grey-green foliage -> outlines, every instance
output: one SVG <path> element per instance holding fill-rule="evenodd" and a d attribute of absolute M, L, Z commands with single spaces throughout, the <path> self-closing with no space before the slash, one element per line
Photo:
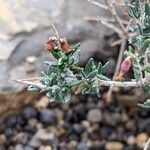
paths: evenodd
<path fill-rule="evenodd" d="M 79 48 L 80 44 L 78 44 L 68 50 L 65 54 L 61 49 L 55 49 L 52 51 L 52 55 L 56 58 L 56 61 L 44 62 L 47 64 L 48 68 L 47 67 L 47 72 L 42 72 L 42 78 L 40 82 L 44 85 L 44 88 L 40 89 L 40 87 L 34 86 L 29 86 L 29 90 L 36 92 L 37 91 L 44 92 L 48 98 L 52 101 L 60 102 L 61 103 L 65 103 L 70 100 L 72 87 L 76 87 L 76 89 L 75 93 L 77 94 L 81 93 L 84 94 L 93 93 L 98 95 L 96 96 L 100 96 L 98 84 L 95 84 L 95 78 L 105 79 L 106 80 L 110 80 L 103 74 L 105 74 L 106 66 L 107 68 L 108 64 L 107 62 L 104 66 L 100 63 L 100 61 L 98 65 L 95 64 L 93 59 L 90 59 L 87 63 L 84 69 L 78 66 L 80 61 L 80 50 Z"/>
<path fill-rule="evenodd" d="M 129 0 L 125 0 L 126 8 L 127 11 L 129 16 L 133 19 L 134 23 L 129 27 L 128 31 L 136 34 L 134 34 L 129 38 L 129 42 L 130 46 L 128 47 L 128 51 L 125 51 L 125 54 L 132 56 L 132 62 L 133 67 L 134 77 L 137 81 L 141 80 L 143 78 L 142 67 L 144 65 L 145 61 L 145 53 L 150 47 L 150 3 L 147 2 L 149 1 L 143 0 L 137 0 L 133 2 L 132 2 Z M 144 70 L 143 71 L 150 73 L 150 66 L 145 66 Z M 139 106 L 145 107 L 149 103 L 147 102 L 143 103 L 145 104 L 139 104 Z M 146 91 L 150 91 L 150 87 L 146 86 L 148 87 L 145 87 Z"/>

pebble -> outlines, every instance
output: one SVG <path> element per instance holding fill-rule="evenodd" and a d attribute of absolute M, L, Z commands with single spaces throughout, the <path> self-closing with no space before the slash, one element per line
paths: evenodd
<path fill-rule="evenodd" d="M 84 128 L 79 124 L 73 124 L 73 127 L 72 127 L 75 132 L 75 133 L 80 134 L 82 134 L 84 132 Z"/>
<path fill-rule="evenodd" d="M 52 150 L 52 147 L 50 146 L 40 146 L 39 150 Z"/>
<path fill-rule="evenodd" d="M 52 110 L 48 109 L 45 109 L 41 110 L 41 111 L 39 115 L 39 118 L 42 123 L 46 125 L 49 125 L 54 123 L 55 122 L 54 113 Z"/>
<path fill-rule="evenodd" d="M 136 141 L 135 137 L 132 135 L 130 135 L 127 139 L 127 144 L 132 145 L 134 145 Z"/>
<path fill-rule="evenodd" d="M 30 146 L 28 146 L 28 145 L 24 147 L 24 150 L 34 150 L 34 148 Z"/>
<path fill-rule="evenodd" d="M 11 127 L 15 126 L 17 122 L 17 116 L 15 115 L 13 115 L 9 117 L 8 118 L 6 121 L 6 126 Z"/>
<path fill-rule="evenodd" d="M 78 144 L 77 149 L 78 150 L 88 150 L 87 143 L 86 142 L 82 142 Z"/>
<path fill-rule="evenodd" d="M 19 144 L 18 143 L 15 147 L 15 150 L 24 150 L 23 145 Z"/>
<path fill-rule="evenodd" d="M 26 57 L 26 62 L 27 62 L 31 64 L 35 62 L 36 58 L 35 56 L 30 56 Z"/>
<path fill-rule="evenodd" d="M 27 107 L 22 110 L 22 114 L 25 119 L 35 118 L 37 116 L 37 112 L 35 108 L 28 106 L 30 107 Z"/>
<path fill-rule="evenodd" d="M 5 135 L 4 134 L 0 134 L 0 145 L 4 144 L 5 142 L 6 144 L 7 139 Z"/>
<path fill-rule="evenodd" d="M 71 150 L 76 150 L 77 144 L 78 144 L 77 141 L 73 140 L 69 142 L 67 146 L 68 149 Z"/>
<path fill-rule="evenodd" d="M 49 99 L 45 96 L 44 95 L 41 99 L 35 102 L 35 107 L 40 110 L 41 109 L 43 109 L 47 107 L 49 103 Z"/>
<path fill-rule="evenodd" d="M 114 127 L 120 122 L 122 121 L 122 117 L 121 114 L 117 113 L 115 113 L 105 112 L 103 115 L 104 121 L 105 123 Z"/>
<path fill-rule="evenodd" d="M 89 110 L 89 111 L 87 115 L 87 120 L 91 123 L 98 123 L 102 121 L 102 115 L 100 110 L 98 109 L 93 109 Z"/>
<path fill-rule="evenodd" d="M 124 145 L 122 143 L 113 141 L 114 142 L 107 142 L 105 146 L 105 149 L 108 150 L 112 150 L 113 147 L 113 150 L 123 150 L 124 149 Z"/>
<path fill-rule="evenodd" d="M 139 148 L 144 148 L 144 146 L 148 139 L 148 137 L 147 133 L 141 133 L 137 135 L 136 138 L 136 144 L 137 144 Z"/>

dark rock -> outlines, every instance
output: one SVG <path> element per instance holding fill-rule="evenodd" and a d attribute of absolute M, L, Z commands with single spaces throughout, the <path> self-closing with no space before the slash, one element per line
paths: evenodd
<path fill-rule="evenodd" d="M 103 142 L 102 142 L 97 141 L 93 142 L 89 149 L 90 150 L 104 150 L 105 148 L 105 143 Z"/>
<path fill-rule="evenodd" d="M 82 134 L 84 132 L 84 128 L 79 124 L 73 124 L 73 127 L 72 127 L 75 132 L 75 133 L 80 134 Z"/>
<path fill-rule="evenodd" d="M 25 119 L 28 119 L 33 118 L 37 116 L 37 112 L 35 108 L 28 106 L 30 107 L 27 107 L 22 110 L 22 114 Z"/>
<path fill-rule="evenodd" d="M 92 102 L 88 102 L 86 105 L 86 107 L 87 111 L 91 109 L 92 109 L 96 108 L 96 104 Z"/>
<path fill-rule="evenodd" d="M 145 131 L 146 130 L 150 130 L 148 129 L 149 127 L 147 126 L 150 126 L 150 118 L 144 119 L 142 119 L 138 118 L 137 123 L 137 125 L 139 132 Z"/>
<path fill-rule="evenodd" d="M 13 116 L 8 117 L 6 121 L 6 126 L 11 127 L 15 126 L 17 122 L 17 116 L 15 115 L 11 115 Z"/>
<path fill-rule="evenodd" d="M 80 140 L 77 134 L 73 134 L 69 135 L 69 141 L 79 141 Z"/>
<path fill-rule="evenodd" d="M 40 121 L 46 125 L 49 125 L 54 123 L 55 122 L 54 113 L 52 110 L 48 109 L 45 109 L 41 111 L 39 115 L 39 117 Z"/>
<path fill-rule="evenodd" d="M 104 112 L 103 115 L 103 119 L 104 123 L 109 124 L 107 125 L 115 126 L 122 121 L 122 117 L 120 113 L 116 113 Z"/>
<path fill-rule="evenodd" d="M 144 118 L 148 118 L 150 115 L 150 111 L 146 109 L 140 108 L 139 109 L 138 113 L 139 117 Z"/>
<path fill-rule="evenodd" d="M 13 132 L 11 128 L 6 128 L 4 131 L 4 132 L 7 137 L 11 137 L 13 134 Z"/>
<path fill-rule="evenodd" d="M 24 131 L 27 132 L 29 132 L 31 134 L 35 134 L 37 129 L 34 127 L 28 125 L 24 127 Z"/>
<path fill-rule="evenodd" d="M 25 118 L 21 115 L 20 114 L 17 118 L 17 122 L 20 126 L 24 126 L 26 123 L 26 122 Z"/>
<path fill-rule="evenodd" d="M 124 150 L 138 150 L 138 147 L 135 145 L 129 145 L 125 147 Z"/>
<path fill-rule="evenodd" d="M 91 111 L 90 109 L 87 115 L 87 120 L 92 123 L 97 123 L 102 121 L 102 115 L 100 110 L 98 109 L 92 109 Z"/>
<path fill-rule="evenodd" d="M 33 147 L 29 146 L 25 146 L 24 149 L 25 150 L 35 150 Z"/>
<path fill-rule="evenodd" d="M 87 143 L 86 142 L 82 142 L 78 144 L 77 149 L 78 150 L 88 150 Z"/>
<path fill-rule="evenodd" d="M 100 136 L 102 139 L 106 139 L 110 136 L 113 131 L 113 128 L 111 127 L 105 126 L 101 128 L 100 131 Z"/>

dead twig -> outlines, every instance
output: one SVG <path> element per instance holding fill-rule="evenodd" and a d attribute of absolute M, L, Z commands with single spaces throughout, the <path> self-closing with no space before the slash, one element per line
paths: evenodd
<path fill-rule="evenodd" d="M 108 9 L 107 6 L 104 5 L 99 3 L 100 2 L 98 2 L 91 0 L 87 0 L 85 1 L 89 2 L 94 5 L 107 10 Z"/>

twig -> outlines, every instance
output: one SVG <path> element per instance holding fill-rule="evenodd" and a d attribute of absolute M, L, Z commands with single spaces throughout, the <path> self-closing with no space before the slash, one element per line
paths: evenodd
<path fill-rule="evenodd" d="M 10 81 L 13 81 L 27 85 L 31 85 L 36 86 L 42 89 L 46 87 L 40 82 L 41 78 L 39 77 L 35 78 L 23 79 L 10 79 Z"/>
<path fill-rule="evenodd" d="M 150 150 L 150 138 L 149 138 L 144 148 L 144 150 Z"/>
<path fill-rule="evenodd" d="M 109 28 L 112 29 L 117 33 L 119 33 L 117 34 L 121 37 L 122 36 L 122 32 L 121 32 L 120 28 L 119 28 L 112 24 L 105 21 L 98 21 L 103 24 Z"/>
<path fill-rule="evenodd" d="M 51 24 L 52 27 L 55 33 L 58 43 L 57 42 L 59 49 L 61 47 L 60 44 L 60 37 L 58 32 L 55 26 L 53 25 L 55 24 Z"/>
<path fill-rule="evenodd" d="M 100 2 L 98 2 L 91 0 L 87 0 L 85 1 L 89 2 L 94 5 L 104 9 L 108 9 L 107 6 L 104 5 L 99 3 Z"/>
<path fill-rule="evenodd" d="M 110 18 L 104 17 L 106 18 L 102 17 L 96 17 L 92 16 L 89 16 L 85 17 L 85 20 L 94 21 L 100 22 L 101 21 L 114 22 L 116 21 L 112 18 Z M 120 19 L 120 21 L 124 24 L 128 24 L 128 21 L 123 19 Z"/>
<path fill-rule="evenodd" d="M 112 81 L 102 80 L 98 78 L 95 78 L 95 84 L 98 84 L 99 87 L 104 86 L 109 87 L 113 85 L 113 87 L 141 87 L 147 85 L 149 85 L 150 83 L 150 82 L 146 82 L 148 81 L 144 78 L 143 77 L 142 81 L 122 81 L 124 82 L 118 81 Z M 37 79 L 33 78 L 35 79 L 30 78 L 32 79 L 19 79 L 21 80 L 15 79 L 11 79 L 9 80 L 24 84 L 28 85 L 32 85 L 37 86 L 41 88 L 45 88 L 45 84 L 44 86 L 40 81 L 41 78 L 35 78 Z"/>
<path fill-rule="evenodd" d="M 120 18 L 118 16 L 114 7 L 114 3 L 113 5 L 110 0 L 105 0 L 106 4 L 107 4 L 108 8 L 116 22 L 120 27 L 121 30 L 123 35 L 127 37 L 128 37 L 128 33 L 120 20 Z"/>
<path fill-rule="evenodd" d="M 113 76 L 113 81 L 114 79 L 117 75 L 119 71 L 121 62 L 122 60 L 122 56 L 125 48 L 126 42 L 126 38 L 122 38 L 121 46 L 120 49 L 118 58 L 117 63 L 117 64 L 114 75 Z M 113 87 L 114 85 L 112 84 L 109 89 L 107 95 L 107 100 L 108 102 L 112 99 L 111 98 Z"/>

